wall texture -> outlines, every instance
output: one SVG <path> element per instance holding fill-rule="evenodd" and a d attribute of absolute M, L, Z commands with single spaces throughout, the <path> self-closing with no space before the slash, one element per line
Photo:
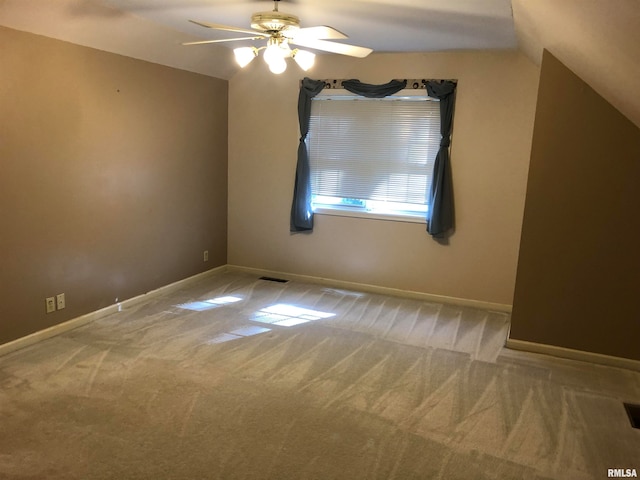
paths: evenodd
<path fill-rule="evenodd" d="M 640 130 L 549 53 L 544 52 L 531 158 L 510 337 L 515 339 L 640 360 L 638 341 L 640 334 L 640 230 L 637 225 L 640 208 Z"/>
<path fill-rule="evenodd" d="M 230 80 L 229 135 L 229 264 L 370 284 L 440 295 L 511 305 L 514 285 L 538 79 L 538 69 L 519 53 L 458 53 L 430 54 L 374 54 L 365 59 L 356 60 L 336 55 L 318 55 L 316 65 L 307 75 L 313 78 L 356 78 L 369 83 L 384 83 L 393 78 L 437 78 L 458 79 L 458 92 L 451 152 L 456 206 L 457 229 L 448 246 L 440 245 L 427 235 L 423 224 L 316 215 L 316 229 L 310 234 L 289 234 L 289 218 L 299 132 L 297 122 L 297 101 L 299 81 L 304 75 L 293 62 L 281 76 L 272 75 L 259 58 Z"/>
<path fill-rule="evenodd" d="M 0 236 L 0 343 L 5 342 L 226 263 L 228 82 L 0 27 Z M 67 308 L 45 315 L 45 297 L 65 292 Z M 209 250 L 209 262 L 203 263 L 203 250 Z"/>

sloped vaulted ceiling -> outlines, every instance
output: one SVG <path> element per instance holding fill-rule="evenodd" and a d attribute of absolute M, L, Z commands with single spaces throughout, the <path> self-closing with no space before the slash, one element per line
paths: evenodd
<path fill-rule="evenodd" d="M 640 0 L 512 0 L 514 19 L 520 49 L 536 63 L 540 64 L 543 48 L 548 50 L 640 128 Z"/>

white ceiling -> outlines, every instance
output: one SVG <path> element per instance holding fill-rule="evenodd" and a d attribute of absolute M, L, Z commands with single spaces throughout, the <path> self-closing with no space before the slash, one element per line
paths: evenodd
<path fill-rule="evenodd" d="M 640 126 L 640 0 L 281 0 L 279 10 L 300 16 L 302 26 L 329 25 L 349 35 L 348 43 L 373 48 L 375 52 L 394 52 L 487 49 L 519 49 L 538 65 L 545 47 L 612 103 L 636 124 Z M 184 47 L 181 42 L 205 39 L 227 38 L 234 35 L 208 29 L 189 23 L 189 19 L 225 24 L 248 28 L 252 12 L 273 10 L 273 2 L 269 0 L 0 0 L 0 25 L 31 32 L 133 57 L 230 80 L 237 70 L 230 50 L 236 43 Z"/>
<path fill-rule="evenodd" d="M 347 34 L 350 38 L 349 42 L 371 48 L 379 52 L 433 51 L 437 50 L 515 48 L 517 44 L 513 24 L 510 0 L 398 0 L 394 2 L 379 0 L 325 0 L 319 1 L 283 0 L 278 2 L 279 10 L 299 16 L 303 27 L 329 25 Z M 274 2 L 269 0 L 95 0 L 114 8 L 127 11 L 185 33 L 206 38 L 228 38 L 229 34 L 221 33 L 190 24 L 187 20 L 192 19 L 249 28 L 251 13 L 258 11 L 271 11 L 274 7 Z"/>

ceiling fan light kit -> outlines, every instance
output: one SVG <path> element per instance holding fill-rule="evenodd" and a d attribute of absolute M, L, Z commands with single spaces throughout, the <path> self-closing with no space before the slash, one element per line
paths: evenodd
<path fill-rule="evenodd" d="M 251 18 L 251 30 L 238 27 L 189 20 L 193 23 L 207 28 L 253 35 L 247 37 L 187 42 L 183 45 L 199 45 L 203 44 L 245 40 L 267 40 L 267 45 L 262 47 L 241 47 L 234 49 L 234 55 L 237 63 L 243 68 L 259 55 L 260 50 L 264 50 L 263 57 L 272 73 L 279 74 L 285 71 L 287 67 L 286 58 L 293 58 L 300 68 L 306 71 L 313 66 L 315 59 L 315 54 L 309 51 L 296 48 L 292 50 L 290 44 L 303 46 L 307 48 L 361 58 L 365 57 L 373 51 L 368 48 L 334 42 L 329 40 L 348 38 L 345 34 L 329 26 L 321 26 L 305 28 L 300 28 L 300 22 L 298 16 L 279 12 L 278 7 L 279 0 L 274 0 L 274 10 L 270 12 L 262 12 L 254 13 Z"/>
<path fill-rule="evenodd" d="M 257 47 L 241 47 L 234 49 L 234 56 L 236 61 L 242 69 L 246 66 L 258 56 L 261 49 L 264 49 L 263 57 L 269 68 L 272 73 L 277 74 L 283 73 L 286 69 L 286 58 L 293 58 L 303 71 L 309 70 L 313 66 L 315 59 L 315 54 L 308 51 L 297 49 L 291 50 L 287 42 L 283 40 L 279 42 L 273 38 L 270 38 L 267 47 L 255 48 Z"/>

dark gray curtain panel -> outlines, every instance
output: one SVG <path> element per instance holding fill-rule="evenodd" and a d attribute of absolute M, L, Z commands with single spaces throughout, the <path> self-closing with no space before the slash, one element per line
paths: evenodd
<path fill-rule="evenodd" d="M 440 147 L 435 161 L 432 181 L 428 199 L 429 210 L 427 214 L 427 230 L 430 235 L 438 240 L 444 238 L 453 230 L 454 222 L 453 187 L 449 154 L 449 150 L 455 97 L 456 83 L 451 81 L 426 81 L 427 92 L 429 96 L 440 100 L 441 138 Z"/>
<path fill-rule="evenodd" d="M 302 81 L 299 94 L 298 105 L 298 111 L 300 134 L 300 138 L 297 156 L 297 162 L 293 197 L 290 220 L 290 232 L 296 232 L 313 231 L 313 212 L 311 206 L 311 187 L 310 170 L 306 140 L 309 128 L 311 105 L 312 98 L 322 91 L 325 85 L 323 81 L 309 79 L 305 77 Z"/>

